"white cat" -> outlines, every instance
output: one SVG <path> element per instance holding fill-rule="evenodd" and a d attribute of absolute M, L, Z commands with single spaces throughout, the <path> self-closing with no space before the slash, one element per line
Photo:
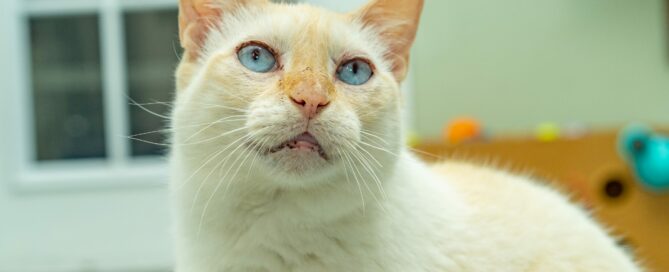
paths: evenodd
<path fill-rule="evenodd" d="M 186 53 L 177 72 L 177 94 L 173 116 L 171 163 L 177 250 L 176 272 L 239 271 L 637 271 L 641 270 L 584 211 L 571 205 L 563 196 L 526 178 L 468 164 L 446 163 L 430 167 L 416 159 L 404 148 L 399 84 L 405 77 L 409 55 L 423 5 L 423 0 L 375 0 L 352 14 L 338 14 L 306 5 L 273 4 L 264 0 L 180 0 L 180 38 Z"/>

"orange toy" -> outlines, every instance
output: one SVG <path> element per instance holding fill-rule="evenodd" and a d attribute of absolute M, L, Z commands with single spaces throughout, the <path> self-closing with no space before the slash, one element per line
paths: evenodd
<path fill-rule="evenodd" d="M 447 143 L 454 145 L 469 141 L 474 140 L 481 138 L 482 132 L 481 124 L 476 119 L 467 117 L 453 119 L 447 126 L 444 131 L 444 137 Z"/>

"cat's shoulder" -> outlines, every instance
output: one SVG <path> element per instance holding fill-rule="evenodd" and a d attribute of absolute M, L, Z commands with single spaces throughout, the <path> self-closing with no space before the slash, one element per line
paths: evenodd
<path fill-rule="evenodd" d="M 447 161 L 433 165 L 433 170 L 437 172 L 461 198 L 481 216 L 490 218 L 494 217 L 498 220 L 563 223 L 567 223 L 571 225 L 575 222 L 590 225 L 594 225 L 587 211 L 572 201 L 566 191 L 558 189 L 555 185 L 522 172 L 507 169 L 488 164 L 480 164 L 462 161 Z"/>
<path fill-rule="evenodd" d="M 470 211 L 467 225 L 476 229 L 477 237 L 487 237 L 486 246 L 482 247 L 484 252 L 486 248 L 514 248 L 514 252 L 519 254 L 518 258 L 527 258 L 530 263 L 535 259 L 547 259 L 551 262 L 536 264 L 549 269 L 540 269 L 536 271 L 549 271 L 555 265 L 575 268 L 567 271 L 638 271 L 630 260 L 616 244 L 614 239 L 603 230 L 596 221 L 586 210 L 569 200 L 568 195 L 546 182 L 538 180 L 529 175 L 484 165 L 465 162 L 449 161 L 433 165 L 433 170 L 437 172 L 463 200 Z M 492 256 L 498 253 L 490 252 Z"/>
<path fill-rule="evenodd" d="M 541 202 L 547 201 L 552 202 L 569 202 L 567 192 L 562 190 L 546 181 L 532 176 L 529 171 L 523 172 L 489 164 L 452 160 L 454 161 L 443 161 L 432 165 L 432 169 L 447 180 L 454 188 L 469 198 L 474 198 L 478 201 L 493 200 L 507 198 L 518 199 L 523 197 L 523 202 L 534 200 Z"/>

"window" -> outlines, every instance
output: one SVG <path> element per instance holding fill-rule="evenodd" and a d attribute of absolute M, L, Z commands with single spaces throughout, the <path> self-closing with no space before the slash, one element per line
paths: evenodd
<path fill-rule="evenodd" d="M 17 90 L 11 90 L 16 98 L 18 123 L 16 151 L 24 155 L 19 157 L 14 170 L 21 187 L 36 188 L 58 184 L 97 185 L 101 183 L 126 184 L 147 181 L 151 184 L 164 183 L 166 176 L 164 162 L 165 147 L 151 143 L 164 143 L 166 135 L 163 131 L 167 121 L 156 115 L 167 115 L 174 91 L 173 73 L 181 53 L 178 37 L 177 13 L 177 0 L 152 0 L 142 1 L 120 0 L 8 0 L 14 2 L 21 19 L 16 28 L 17 37 L 18 59 L 24 69 L 18 69 Z M 143 141 L 132 140 L 129 136 L 138 134 Z M 148 113 L 142 108 L 146 108 L 158 114 Z"/>
<path fill-rule="evenodd" d="M 126 61 L 127 65 L 126 74 L 129 97 L 134 101 L 145 104 L 141 107 L 129 104 L 131 136 L 159 130 L 164 126 L 165 121 L 141 108 L 148 108 L 153 112 L 163 115 L 167 114 L 168 107 L 163 102 L 171 101 L 174 82 L 173 75 L 181 51 L 178 39 L 178 28 L 175 22 L 177 15 L 177 10 L 160 10 L 156 11 L 131 11 L 124 14 Z M 131 156 L 161 155 L 165 153 L 165 147 L 148 143 L 165 143 L 165 133 L 151 133 L 137 136 L 147 142 L 131 141 Z M 152 42 L 146 42 L 146 37 L 152 37 Z"/>
<path fill-rule="evenodd" d="M 68 16 L 52 16 L 30 17 L 28 21 L 30 32 L 31 86 L 33 101 L 34 144 L 36 148 L 35 160 L 40 161 L 85 158 L 105 158 L 106 154 L 103 111 L 102 84 L 98 16 L 94 13 Z"/>

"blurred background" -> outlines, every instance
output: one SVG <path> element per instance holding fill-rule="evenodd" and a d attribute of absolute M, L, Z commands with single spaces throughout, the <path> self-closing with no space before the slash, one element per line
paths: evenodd
<path fill-rule="evenodd" d="M 0 272 L 57 271 L 169 271 L 172 261 L 164 147 L 130 139 L 127 136 L 162 130 L 166 120 L 161 115 L 168 112 L 173 93 L 173 71 L 181 53 L 177 30 L 177 0 L 1 0 L 0 5 L 0 89 L 0 255 Z M 427 0 L 421 27 L 413 53 L 411 75 L 405 85 L 409 125 L 417 147 L 435 143 L 424 150 L 442 150 L 438 143 L 452 119 L 464 116 L 482 126 L 488 135 L 534 135 L 538 127 L 551 128 L 572 124 L 595 131 L 617 130 L 630 122 L 640 122 L 660 128 L 669 128 L 669 0 L 628 0 Z M 669 239 L 669 200 L 655 192 L 647 201 L 664 214 L 648 216 L 664 218 L 652 227 L 667 227 L 654 233 Z M 349 11 L 366 2 L 362 0 L 305 0 L 334 10 Z M 144 141 L 161 143 L 163 133 L 153 133 L 136 136 Z M 142 106 L 159 114 L 152 116 Z"/>

